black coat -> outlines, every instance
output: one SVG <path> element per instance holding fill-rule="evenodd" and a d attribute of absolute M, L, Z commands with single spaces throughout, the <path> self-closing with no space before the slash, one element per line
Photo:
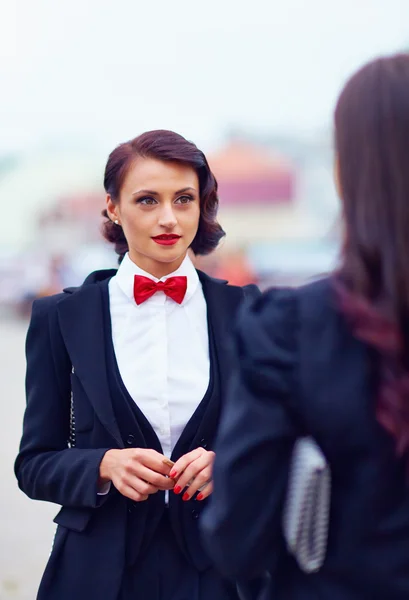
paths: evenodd
<path fill-rule="evenodd" d="M 107 449 L 124 447 L 124 438 L 115 417 L 107 379 L 101 287 L 115 274 L 115 270 L 97 272 L 88 277 L 83 286 L 66 290 L 61 294 L 37 300 L 34 304 L 26 343 L 27 369 L 26 385 L 27 401 L 20 452 L 14 465 L 20 488 L 30 497 L 63 505 L 55 520 L 58 526 L 52 552 L 40 587 L 39 600 L 89 600 L 93 599 L 116 600 L 124 568 L 128 501 L 113 488 L 107 496 L 97 496 L 97 487 L 100 462 Z M 199 272 L 213 333 L 221 384 L 220 402 L 224 396 L 224 386 L 231 364 L 228 340 L 237 308 L 246 295 L 252 296 L 258 293 L 257 287 L 238 288 Z M 199 570 L 207 568 L 210 562 L 199 541 L 197 517 L 192 518 L 192 506 L 170 493 L 169 515 L 175 538 L 183 542 L 193 564 Z M 199 446 L 206 439 L 208 449 L 212 448 L 219 417 L 219 405 L 205 411 L 189 450 Z M 134 504 L 140 524 L 140 534 L 133 541 L 141 545 L 145 530 L 153 524 L 148 519 L 149 507 L 158 500 L 153 496 L 146 501 Z M 76 442 L 74 449 L 66 445 L 70 435 L 70 403 L 71 389 L 74 397 Z M 144 440 L 135 438 L 134 446 L 144 447 Z"/>
<path fill-rule="evenodd" d="M 205 538 L 213 559 L 222 572 L 232 578 L 250 579 L 268 569 L 271 574 L 270 590 L 266 597 L 276 600 L 403 600 L 409 598 L 409 488 L 404 464 L 396 458 L 394 443 L 377 421 L 375 413 L 377 390 L 376 368 L 370 349 L 354 338 L 343 316 L 338 310 L 331 279 L 325 279 L 296 290 L 277 290 L 266 293 L 240 316 L 236 337 L 238 360 L 222 418 L 214 471 L 215 492 L 202 520 Z M 332 472 L 332 495 L 328 551 L 323 568 L 317 574 L 305 575 L 286 551 L 281 523 L 292 448 L 297 437 L 306 434 L 314 436 L 329 461 Z"/>

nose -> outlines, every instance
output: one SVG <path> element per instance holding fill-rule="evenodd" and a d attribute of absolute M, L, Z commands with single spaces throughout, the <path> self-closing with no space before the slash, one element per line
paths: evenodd
<path fill-rule="evenodd" d="M 174 229 L 177 224 L 177 221 L 172 205 L 164 205 L 160 213 L 159 218 L 159 226 L 165 229 L 170 230 Z"/>

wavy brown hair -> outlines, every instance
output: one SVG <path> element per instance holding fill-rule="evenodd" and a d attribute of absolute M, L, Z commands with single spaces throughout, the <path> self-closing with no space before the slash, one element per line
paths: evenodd
<path fill-rule="evenodd" d="M 191 245 L 192 251 L 198 255 L 206 255 L 214 250 L 225 233 L 217 220 L 217 215 L 219 203 L 216 178 L 211 171 L 204 153 L 197 148 L 194 144 L 175 132 L 164 130 L 156 130 L 144 133 L 129 141 L 121 144 L 113 150 L 109 156 L 105 170 L 104 183 L 105 190 L 115 204 L 119 202 L 121 188 L 128 172 L 134 162 L 138 158 L 151 158 L 167 162 L 178 163 L 192 167 L 197 174 L 199 182 L 200 200 L 200 213 L 198 231 Z M 105 239 L 114 244 L 120 263 L 128 249 L 128 244 L 122 228 L 111 221 L 105 209 L 102 214 L 106 218 L 102 229 Z"/>
<path fill-rule="evenodd" d="M 398 456 L 404 456 L 409 468 L 409 216 L 409 55 L 401 54 L 372 61 L 356 73 L 347 83 L 340 96 L 335 112 L 335 132 L 339 182 L 346 231 L 341 264 L 336 280 L 336 287 L 341 306 L 356 336 L 374 350 L 376 369 L 379 378 L 376 411 L 378 421 L 394 439 Z"/>

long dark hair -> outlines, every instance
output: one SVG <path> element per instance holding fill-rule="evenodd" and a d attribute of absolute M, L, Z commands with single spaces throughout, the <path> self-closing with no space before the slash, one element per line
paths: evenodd
<path fill-rule="evenodd" d="M 105 171 L 104 182 L 105 189 L 115 203 L 119 202 L 120 191 L 126 176 L 133 163 L 138 157 L 155 159 L 168 162 L 175 162 L 190 166 L 196 171 L 199 180 L 200 196 L 200 215 L 197 233 L 192 243 L 191 248 L 195 254 L 204 255 L 208 254 L 216 248 L 220 240 L 225 234 L 217 219 L 219 200 L 217 192 L 217 181 L 211 171 L 204 153 L 197 148 L 194 144 L 175 132 L 164 130 L 155 130 L 146 132 L 131 140 L 121 144 L 112 151 L 108 158 Z M 128 250 L 128 245 L 122 227 L 115 225 L 108 217 L 107 211 L 103 210 L 103 216 L 107 217 L 103 225 L 103 236 L 114 245 L 120 261 Z"/>
<path fill-rule="evenodd" d="M 340 192 L 342 197 L 345 234 L 341 265 L 335 281 L 341 306 L 357 337 L 372 347 L 377 358 L 377 372 L 379 376 L 376 412 L 378 421 L 394 438 L 398 455 L 404 457 L 409 468 L 409 141 L 409 55 L 401 54 L 372 61 L 355 74 L 347 83 L 340 96 L 335 112 L 335 135 Z"/>

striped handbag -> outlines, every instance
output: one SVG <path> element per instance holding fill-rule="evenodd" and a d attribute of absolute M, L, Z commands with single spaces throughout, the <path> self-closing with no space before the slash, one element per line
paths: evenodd
<path fill-rule="evenodd" d="M 306 573 L 315 573 L 323 566 L 326 554 L 330 513 L 331 475 L 329 466 L 321 450 L 315 441 L 310 437 L 301 437 L 296 441 L 292 455 L 288 485 L 283 515 L 283 527 L 284 535 L 289 552 L 294 556 L 300 568 Z"/>

